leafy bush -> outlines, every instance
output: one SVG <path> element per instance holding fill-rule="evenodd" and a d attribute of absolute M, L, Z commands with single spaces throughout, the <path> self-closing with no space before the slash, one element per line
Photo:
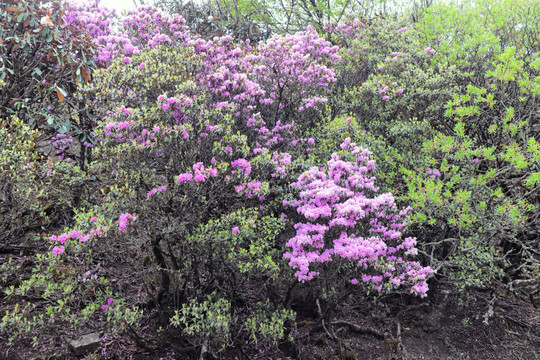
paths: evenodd
<path fill-rule="evenodd" d="M 439 5 L 427 11 L 424 18 L 413 28 L 402 27 L 386 21 L 363 22 L 354 21 L 333 29 L 336 40 L 347 43 L 350 47 L 342 52 L 343 61 L 337 84 L 344 87 L 337 105 L 352 115 L 349 122 L 360 126 L 367 134 L 355 130 L 353 140 L 376 150 L 374 155 L 380 166 L 377 176 L 386 178 L 386 188 L 392 189 L 398 199 L 412 205 L 411 229 L 418 239 L 418 247 L 440 274 L 450 276 L 458 288 L 478 287 L 496 289 L 499 281 L 508 282 L 510 289 L 516 289 L 515 283 L 532 293 L 537 291 L 533 284 L 539 261 L 532 250 L 536 232 L 534 223 L 537 218 L 537 148 L 538 128 L 532 101 L 537 95 L 537 55 L 523 44 L 536 36 L 522 9 L 514 9 L 511 13 L 524 22 L 519 32 L 508 26 L 511 22 L 503 3 L 494 5 L 488 15 L 486 8 L 491 5 L 483 2 L 475 8 L 459 9 L 450 5 Z M 483 30 L 448 35 L 457 27 L 448 27 L 448 21 L 471 22 Z M 351 70 L 363 68 L 362 82 L 355 86 L 347 77 L 355 77 Z M 485 23 L 482 16 L 496 16 L 500 23 Z M 536 6 L 526 2 L 527 8 Z M 459 15 L 465 9 L 466 16 Z"/>
<path fill-rule="evenodd" d="M 128 332 L 139 343 L 156 333 L 190 349 L 192 356 L 228 357 L 232 348 L 249 355 L 255 347 L 272 346 L 277 349 L 294 340 L 295 322 L 311 312 L 330 336 L 326 321 L 352 293 L 365 299 L 381 293 L 403 304 L 406 294 L 427 296 L 427 279 L 449 278 L 460 295 L 474 288 L 490 291 L 490 305 L 503 288 L 533 296 L 538 290 L 538 191 L 540 187 L 537 101 L 540 91 L 540 54 L 534 48 L 537 34 L 522 8 L 513 8 L 511 20 L 501 18 L 506 1 L 492 3 L 477 1 L 475 8 L 437 5 L 412 26 L 395 19 L 348 19 L 334 24 L 320 22 L 346 16 L 331 8 L 305 21 L 318 23 L 321 35 L 311 26 L 298 33 L 275 35 L 264 42 L 236 41 L 232 36 L 205 38 L 192 32 L 182 18 L 146 6 L 121 17 L 94 2 L 50 14 L 43 8 L 1 8 L 9 24 L 36 29 L 36 39 L 26 39 L 22 56 L 47 62 L 27 51 L 39 42 L 50 21 L 85 39 L 73 44 L 89 43 L 102 69 L 91 71 L 91 52 L 70 52 L 73 69 L 56 68 L 53 60 L 50 75 L 61 77 L 70 93 L 39 92 L 41 75 L 34 70 L 26 83 L 43 104 L 76 105 L 52 109 L 56 117 L 81 125 L 42 137 L 52 129 L 26 116 L 43 110 L 40 103 L 20 104 L 20 117 L 2 118 L 0 154 L 1 234 L 17 242 L 33 240 L 49 249 L 21 266 L 14 256 L 2 265 L 1 285 L 9 301 L 0 328 L 13 341 L 38 340 L 38 334 L 61 327 L 79 334 L 83 329 L 102 330 L 120 336 Z M 479 27 L 479 32 L 444 30 L 448 20 Z M 0 76 L 2 90 L 16 85 L 6 69 Z M 322 3 L 316 1 L 302 11 L 317 12 Z M 518 30 L 510 26 L 512 18 L 525 23 Z M 519 0 L 521 5 L 534 10 L 535 4 Z M 7 101 L 6 113 L 19 111 Z M 50 38 L 55 48 L 65 40 Z M 1 65 L 14 62 L 6 54 Z M 19 51 L 12 43 L 3 50 Z M 64 9 L 56 2 L 51 9 Z"/>
<path fill-rule="evenodd" d="M 2 141 L 0 148 L 0 169 L 2 173 L 0 177 L 0 215 L 1 219 L 0 236 L 6 240 L 5 244 L 10 247 L 30 244 L 35 234 L 41 233 L 47 227 L 70 223 L 71 210 L 81 196 L 80 190 L 82 185 L 87 179 L 85 175 L 77 165 L 71 163 L 54 161 L 45 157 L 38 147 L 40 136 L 39 131 L 33 130 L 19 118 L 15 117 L 0 120 L 0 137 Z"/>
<path fill-rule="evenodd" d="M 67 10 L 65 4 L 59 1 L 52 1 L 46 6 L 36 1 L 19 1 L 14 4 L 3 2 L 0 6 L 0 78 L 3 84 L 0 94 L 0 119 L 15 114 L 33 128 L 41 130 L 40 140 L 45 140 L 59 132 L 64 133 L 69 132 L 82 142 L 86 141 L 92 126 L 92 119 L 84 115 L 84 106 L 73 99 L 72 95 L 77 89 L 78 85 L 88 82 L 95 67 L 94 59 L 95 47 L 93 43 L 86 35 L 85 31 L 74 24 L 65 27 L 64 16 Z"/>

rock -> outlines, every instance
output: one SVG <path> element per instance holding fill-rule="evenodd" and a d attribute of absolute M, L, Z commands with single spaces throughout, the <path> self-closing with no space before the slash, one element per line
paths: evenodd
<path fill-rule="evenodd" d="M 89 352 L 95 351 L 99 347 L 100 341 L 100 337 L 99 333 L 91 333 L 81 337 L 78 339 L 70 341 L 70 346 L 75 355 L 83 355 Z"/>

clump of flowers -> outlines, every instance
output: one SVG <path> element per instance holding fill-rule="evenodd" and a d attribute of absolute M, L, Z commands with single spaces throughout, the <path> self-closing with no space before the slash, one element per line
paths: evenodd
<path fill-rule="evenodd" d="M 336 258 L 353 260 L 362 274 L 362 282 L 375 290 L 392 289 L 404 284 L 411 285 L 411 292 L 424 298 L 428 289 L 426 281 L 429 275 L 433 274 L 434 270 L 406 258 L 417 254 L 416 239 L 409 237 L 401 239 L 404 228 L 408 225 L 405 219 L 410 208 L 398 211 L 392 193 L 378 194 L 372 174 L 375 168 L 375 161 L 370 159 L 371 152 L 358 146 L 347 139 L 341 146 L 349 160 L 344 160 L 334 152 L 326 167 L 314 167 L 302 174 L 292 186 L 298 190 L 298 198 L 291 203 L 307 221 L 295 224 L 296 235 L 288 241 L 287 246 L 291 249 L 283 255 L 289 260 L 289 266 L 297 270 L 295 275 L 302 282 L 310 280 L 320 274 L 315 269 L 319 263 L 330 262 Z M 355 277 L 351 282 L 358 283 Z"/>
<path fill-rule="evenodd" d="M 132 224 L 135 217 L 132 215 L 128 213 L 124 213 L 120 215 L 118 222 L 118 230 L 122 232 L 126 232 L 127 230 L 127 226 Z"/>

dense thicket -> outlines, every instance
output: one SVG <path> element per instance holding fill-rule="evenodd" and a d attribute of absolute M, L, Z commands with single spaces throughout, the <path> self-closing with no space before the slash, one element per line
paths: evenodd
<path fill-rule="evenodd" d="M 297 325 L 312 320 L 345 357 L 355 353 L 334 329 L 340 311 L 373 302 L 400 321 L 403 309 L 422 301 L 433 306 L 442 285 L 457 293 L 462 305 L 475 306 L 476 316 L 489 325 L 499 303 L 511 294 L 537 305 L 540 288 L 539 206 L 540 174 L 540 37 L 540 3 L 528 0 L 471 1 L 448 5 L 427 3 L 399 16 L 371 16 L 363 2 L 304 2 L 294 10 L 262 2 L 217 1 L 204 8 L 186 4 L 165 12 L 146 5 L 120 16 L 94 2 L 83 5 L 23 0 L 0 4 L 0 227 L 2 311 L 0 339 L 16 347 L 26 345 L 47 352 L 56 339 L 94 331 L 115 339 L 130 339 L 140 348 L 157 354 L 161 348 L 177 349 L 189 358 L 276 357 L 299 357 Z M 404 356 L 403 349 L 395 346 L 389 356 Z M 106 345 L 100 351 L 102 358 L 125 355 L 107 353 Z"/>

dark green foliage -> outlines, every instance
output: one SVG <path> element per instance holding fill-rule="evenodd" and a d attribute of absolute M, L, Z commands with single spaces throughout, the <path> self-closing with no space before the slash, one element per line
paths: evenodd
<path fill-rule="evenodd" d="M 85 105 L 84 101 L 78 101 L 72 96 L 79 85 L 90 81 L 92 72 L 97 68 L 93 60 L 95 44 L 85 31 L 74 24 L 67 26 L 64 21 L 67 5 L 59 1 L 52 1 L 45 5 L 37 1 L 27 0 L 12 2 L 1 2 L 0 8 L 0 119 L 15 114 L 32 128 L 40 130 L 39 145 L 43 152 L 49 153 L 46 141 L 58 133 L 69 133 L 82 143 L 89 140 L 88 136 L 95 122 L 90 111 Z M 70 150 L 84 167 L 85 148 L 79 146 Z"/>

